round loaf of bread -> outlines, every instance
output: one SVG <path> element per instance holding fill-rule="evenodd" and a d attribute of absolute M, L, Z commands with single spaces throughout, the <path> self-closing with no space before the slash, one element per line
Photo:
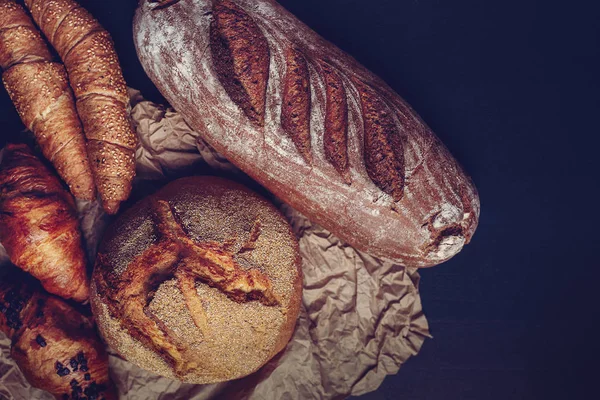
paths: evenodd
<path fill-rule="evenodd" d="M 94 270 L 91 291 L 91 304 L 101 334 L 109 346 L 126 359 L 142 368 L 172 379 L 199 384 L 215 383 L 243 377 L 256 371 L 285 347 L 293 332 L 299 312 L 302 290 L 298 243 L 286 220 L 271 203 L 240 184 L 216 177 L 191 177 L 177 180 L 131 207 L 110 226 L 100 246 Z"/>

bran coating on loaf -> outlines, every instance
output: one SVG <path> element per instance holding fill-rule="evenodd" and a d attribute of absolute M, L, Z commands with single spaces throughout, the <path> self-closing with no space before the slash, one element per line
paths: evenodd
<path fill-rule="evenodd" d="M 271 204 L 242 186 L 222 179 L 209 177 L 197 177 L 179 180 L 165 187 L 150 199 L 146 199 L 130 209 L 109 228 L 99 251 L 100 263 L 95 266 L 92 288 L 92 307 L 102 335 L 110 346 L 131 362 L 141 367 L 170 378 L 192 383 L 212 383 L 242 377 L 254 372 L 285 347 L 294 329 L 300 306 L 301 292 L 300 259 L 296 240 L 285 220 Z M 226 243 L 237 264 L 247 271 L 257 269 L 267 277 L 278 300 L 277 305 L 267 305 L 260 301 L 235 301 L 218 287 L 200 281 L 196 282 L 196 293 L 206 316 L 207 331 L 200 330 L 180 288 L 173 276 L 164 276 L 148 300 L 146 311 L 158 320 L 168 339 L 188 362 L 194 362 L 196 368 L 183 373 L 175 370 L 168 357 L 154 350 L 129 331 L 111 310 L 102 275 L 108 276 L 113 284 L 118 284 L 120 277 L 125 277 L 132 262 L 161 241 L 156 225 L 150 213 L 151 201 L 167 201 L 182 231 L 194 243 Z M 256 220 L 260 220 L 260 232 L 257 233 Z"/>

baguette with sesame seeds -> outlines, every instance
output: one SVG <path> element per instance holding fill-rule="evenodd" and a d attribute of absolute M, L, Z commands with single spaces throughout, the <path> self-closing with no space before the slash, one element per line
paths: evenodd
<path fill-rule="evenodd" d="M 116 213 L 121 202 L 128 198 L 135 173 L 135 151 L 137 144 L 137 138 L 130 122 L 127 109 L 129 102 L 126 86 L 115 50 L 110 36 L 90 13 L 73 0 L 26 0 L 25 4 L 32 13 L 33 18 L 64 62 L 71 86 L 75 95 L 77 108 L 88 142 L 88 154 L 96 185 L 105 211 L 111 214 Z"/>
<path fill-rule="evenodd" d="M 67 184 L 75 197 L 86 200 L 95 199 L 95 186 L 86 150 L 85 139 L 80 121 L 78 117 L 72 92 L 69 86 L 65 69 L 62 64 L 54 62 L 44 41 L 25 10 L 13 0 L 0 0 L 0 67 L 4 71 L 2 78 L 5 86 L 25 126 L 33 132 L 45 157 L 51 161 L 61 177 Z"/>

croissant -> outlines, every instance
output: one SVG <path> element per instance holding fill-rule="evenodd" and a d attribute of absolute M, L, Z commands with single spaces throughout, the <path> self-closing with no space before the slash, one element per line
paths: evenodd
<path fill-rule="evenodd" d="M 85 139 L 65 70 L 62 64 L 54 62 L 44 41 L 24 9 L 13 0 L 0 0 L 0 66 L 4 71 L 2 78 L 5 86 L 23 122 L 34 134 L 45 157 L 51 161 L 61 177 L 67 184 L 75 197 L 87 200 L 95 199 L 95 186 L 86 150 Z"/>
<path fill-rule="evenodd" d="M 76 99 L 77 108 L 88 142 L 88 153 L 97 188 L 102 200 L 104 210 L 111 214 L 116 213 L 121 202 L 128 198 L 135 173 L 135 151 L 137 140 L 128 116 L 127 108 L 129 101 L 127 89 L 110 35 L 86 10 L 73 0 L 26 0 L 25 4 L 30 10 L 35 21 L 64 62 Z"/>
<path fill-rule="evenodd" d="M 46 290 L 61 297 L 82 302 L 89 297 L 89 281 L 86 274 L 86 261 L 73 197 L 63 187 L 60 181 L 31 151 L 28 146 L 21 144 L 8 144 L 5 148 L 2 162 L 0 166 L 0 239 L 13 263 L 40 280 Z"/>
<path fill-rule="evenodd" d="M 31 277 L 16 270 L 10 269 L 9 276 L 0 278 L 0 331 L 5 333 L 12 341 L 11 356 L 32 386 L 49 392 L 59 399 L 97 399 L 112 400 L 117 398 L 115 387 L 110 379 L 108 369 L 108 358 L 103 344 L 97 334 L 92 321 L 62 300 L 43 291 Z"/>

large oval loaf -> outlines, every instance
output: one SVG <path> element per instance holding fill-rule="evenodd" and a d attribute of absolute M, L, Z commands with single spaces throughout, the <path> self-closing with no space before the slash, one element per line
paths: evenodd
<path fill-rule="evenodd" d="M 414 267 L 432 266 L 451 258 L 471 239 L 479 219 L 479 200 L 474 184 L 423 121 L 392 89 L 346 54 L 320 37 L 273 0 L 141 0 L 134 22 L 134 38 L 139 58 L 149 76 L 167 99 L 210 145 L 283 200 L 358 249 Z"/>

